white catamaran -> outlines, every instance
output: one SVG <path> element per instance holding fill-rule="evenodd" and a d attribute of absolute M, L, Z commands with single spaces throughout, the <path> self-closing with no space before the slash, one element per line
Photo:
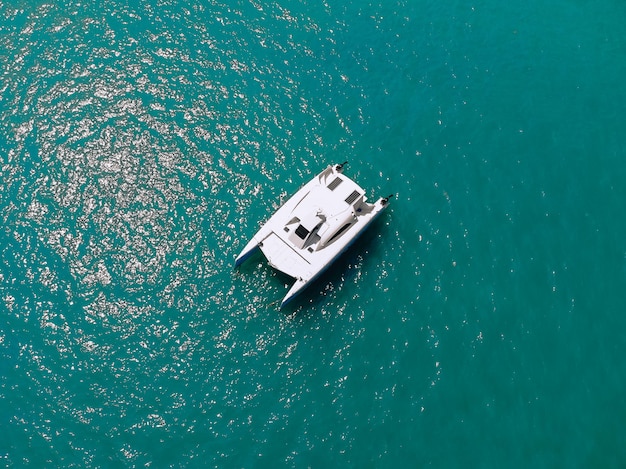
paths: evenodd
<path fill-rule="evenodd" d="M 363 189 L 355 182 L 343 174 L 344 163 L 329 166 L 305 185 L 281 206 L 250 240 L 235 260 L 235 266 L 239 266 L 258 249 L 262 251 L 271 266 L 296 280 L 282 301 L 281 308 L 301 292 L 332 264 L 378 216 L 387 206 L 389 197 L 380 198 L 372 204 L 368 203 Z"/>

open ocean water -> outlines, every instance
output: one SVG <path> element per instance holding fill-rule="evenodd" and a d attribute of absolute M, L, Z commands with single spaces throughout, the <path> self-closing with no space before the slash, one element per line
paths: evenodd
<path fill-rule="evenodd" d="M 0 1 L 0 466 L 21 467 L 626 467 L 626 6 L 622 0 L 476 1 L 185 1 L 95 2 Z M 389 209 L 344 257 L 288 309 L 278 310 L 288 282 L 257 256 L 235 271 L 233 259 L 263 221 L 291 194 L 326 165 L 346 160 L 346 172 L 367 189 L 369 198 L 395 193 Z"/>

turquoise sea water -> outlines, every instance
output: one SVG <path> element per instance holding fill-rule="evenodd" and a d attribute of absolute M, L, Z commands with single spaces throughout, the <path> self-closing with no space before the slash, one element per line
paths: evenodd
<path fill-rule="evenodd" d="M 0 2 L 0 463 L 10 467 L 622 467 L 626 464 L 626 218 L 623 213 L 626 199 L 626 4 L 621 1 L 432 2 L 212 1 L 81 2 Z M 246 241 L 283 200 L 327 164 L 346 161 L 346 172 L 368 189 L 369 198 L 396 193 L 388 211 L 329 272 L 287 310 L 277 309 L 289 282 L 256 257 L 235 271 L 232 262 Z"/>

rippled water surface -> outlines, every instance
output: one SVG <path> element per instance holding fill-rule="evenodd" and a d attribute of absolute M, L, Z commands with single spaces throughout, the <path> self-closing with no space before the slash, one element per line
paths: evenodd
<path fill-rule="evenodd" d="M 0 2 L 0 430 L 0 461 L 10 467 L 181 467 L 396 467 L 449 466 L 620 467 L 626 464 L 625 338 L 626 224 L 624 217 L 626 162 L 625 5 L 614 0 L 599 6 L 573 2 L 478 3 L 409 1 L 367 2 L 145 1 L 132 6 L 109 0 L 96 5 L 68 2 Z M 236 271 L 232 261 L 255 230 L 294 191 L 328 164 L 343 161 L 371 198 L 396 193 L 388 211 L 338 263 L 289 308 L 278 310 L 290 280 L 255 256 Z"/>

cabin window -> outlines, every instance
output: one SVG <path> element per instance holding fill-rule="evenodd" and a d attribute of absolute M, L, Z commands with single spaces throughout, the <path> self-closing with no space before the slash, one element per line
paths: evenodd
<path fill-rule="evenodd" d="M 296 228 L 295 233 L 303 240 L 305 240 L 310 231 L 301 225 L 300 225 Z"/>
<path fill-rule="evenodd" d="M 361 194 L 356 190 L 355 189 L 345 200 L 345 202 L 348 204 L 352 204 Z"/>
<path fill-rule="evenodd" d="M 338 187 L 342 182 L 343 180 L 339 177 L 335 177 L 335 179 L 327 186 L 331 191 Z"/>
<path fill-rule="evenodd" d="M 332 242 L 348 229 L 351 225 L 351 223 L 348 223 L 343 226 L 330 238 L 328 243 L 330 243 Z"/>

